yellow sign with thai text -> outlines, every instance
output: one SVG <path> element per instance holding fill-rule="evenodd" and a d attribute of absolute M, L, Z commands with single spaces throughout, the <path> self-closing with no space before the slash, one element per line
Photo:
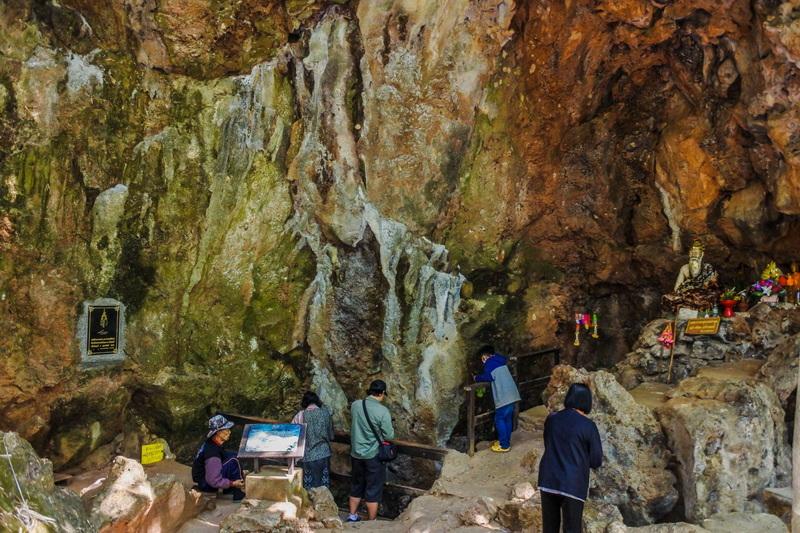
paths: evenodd
<path fill-rule="evenodd" d="M 712 318 L 706 318 L 688 319 L 685 334 L 692 335 L 710 335 L 714 334 L 718 331 L 721 319 L 720 317 L 716 317 Z"/>
<path fill-rule="evenodd" d="M 141 464 L 151 464 L 163 460 L 164 456 L 164 443 L 153 443 L 155 444 L 142 445 Z"/>

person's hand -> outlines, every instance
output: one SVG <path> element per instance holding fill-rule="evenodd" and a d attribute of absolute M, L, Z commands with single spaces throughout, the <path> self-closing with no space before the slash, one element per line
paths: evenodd
<path fill-rule="evenodd" d="M 232 487 L 236 488 L 240 488 L 244 486 L 244 480 L 236 480 L 231 483 Z"/>

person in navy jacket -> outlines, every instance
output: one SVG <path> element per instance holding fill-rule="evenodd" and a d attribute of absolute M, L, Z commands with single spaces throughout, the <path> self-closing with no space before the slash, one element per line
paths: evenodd
<path fill-rule="evenodd" d="M 566 397 L 563 410 L 551 413 L 545 421 L 544 430 L 545 451 L 540 463 L 538 485 L 541 492 L 543 527 L 543 533 L 559 533 L 563 518 L 563 533 L 581 533 L 583 508 L 588 494 L 590 468 L 595 469 L 601 466 L 603 457 L 600 435 L 594 422 L 587 417 L 592 408 L 592 394 L 588 386 L 580 383 L 571 384 Z"/>
<path fill-rule="evenodd" d="M 513 422 L 514 404 L 521 399 L 516 385 L 503 356 L 494 353 L 494 347 L 486 345 L 482 347 L 479 353 L 484 364 L 484 373 L 475 376 L 475 382 L 491 382 L 493 398 L 495 406 L 494 418 L 499 440 L 490 448 L 495 452 L 508 452 L 510 448 L 510 439 L 513 428 Z"/>

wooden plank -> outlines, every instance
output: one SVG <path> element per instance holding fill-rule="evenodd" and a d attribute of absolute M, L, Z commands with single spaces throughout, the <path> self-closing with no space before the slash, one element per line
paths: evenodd
<path fill-rule="evenodd" d="M 393 439 L 392 441 L 397 445 L 398 452 L 411 457 L 415 457 L 438 461 L 442 461 L 449 451 L 449 449 L 430 445 L 415 443 L 407 441 Z M 282 422 L 270 419 L 245 415 L 230 413 L 219 413 L 226 417 L 230 421 L 240 424 L 265 423 L 282 423 Z M 351 441 L 350 434 L 347 432 L 335 430 L 333 442 L 350 445 Z"/>
<path fill-rule="evenodd" d="M 384 486 L 385 488 L 393 492 L 405 495 L 416 496 L 427 494 L 428 490 L 387 482 Z M 332 478 L 339 481 L 351 482 L 352 477 L 351 475 L 334 472 L 330 472 L 331 479 Z"/>

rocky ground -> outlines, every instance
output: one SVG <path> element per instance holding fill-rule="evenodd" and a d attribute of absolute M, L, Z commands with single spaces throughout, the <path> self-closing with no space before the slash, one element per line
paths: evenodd
<path fill-rule="evenodd" d="M 647 426 L 665 419 L 678 408 L 669 405 L 685 400 L 687 390 L 727 389 L 736 382 L 739 394 L 754 383 L 765 361 L 748 359 L 701 369 L 697 376 L 678 385 L 647 381 L 627 393 L 606 373 L 590 373 L 565 367 L 556 368 L 551 384 L 550 405 L 563 400 L 559 384 L 587 379 L 595 390 L 596 411 L 592 416 L 602 430 L 606 465 L 592 476 L 590 495 L 585 514 L 587 533 L 695 533 L 733 531 L 740 533 L 782 533 L 788 530 L 777 514 L 786 520 L 786 489 L 766 486 L 777 478 L 766 475 L 756 500 L 772 502 L 765 507 L 750 500 L 746 491 L 736 495 L 734 490 L 721 490 L 722 485 L 733 486 L 732 477 L 748 477 L 727 460 L 728 478 L 707 463 L 703 480 L 688 479 L 681 468 L 680 448 L 668 430 L 660 442 L 647 434 Z M 192 516 L 173 531 L 192 533 L 267 531 L 312 531 L 335 531 L 340 529 L 381 532 L 445 532 L 510 531 L 539 532 L 541 525 L 539 497 L 535 489 L 539 460 L 543 452 L 542 430 L 548 407 L 542 406 L 521 413 L 519 427 L 513 434 L 511 452 L 502 455 L 489 450 L 490 442 L 480 442 L 473 457 L 453 451 L 444 462 L 441 475 L 427 495 L 416 498 L 397 520 L 343 524 L 344 512 L 323 522 L 320 513 L 302 512 L 290 503 L 278 508 L 251 501 L 235 505 L 227 495 L 193 506 Z M 62 484 L 83 499 L 86 508 L 87 494 L 103 492 L 107 479 L 121 476 L 110 472 L 119 466 L 76 473 Z M 187 491 L 192 484 L 188 467 L 168 459 L 142 469 L 148 480 L 172 476 Z M 677 497 L 671 484 L 681 485 L 681 503 L 696 524 L 670 522 L 665 510 L 653 502 L 666 500 L 674 504 Z M 715 499 L 730 500 L 730 508 L 712 508 L 696 494 L 704 488 L 716 493 Z M 643 449 L 650 463 L 639 458 L 627 465 L 619 449 L 629 447 Z M 637 443 L 611 426 L 632 427 L 643 440 Z M 725 449 L 743 444 L 720 441 L 715 452 L 716 462 L 725 457 Z M 674 449 L 675 454 L 665 454 L 663 465 L 652 447 L 664 445 Z M 614 418 L 615 409 L 624 405 L 623 421 Z M 151 507 L 174 506 L 174 502 L 164 500 Z M 129 529 L 110 529 L 101 525 L 99 531 L 133 531 Z M 703 401 L 691 402 L 703 413 Z M 693 379 L 703 383 L 703 387 L 690 386 Z M 733 512 L 737 508 L 750 510 L 747 514 Z M 152 517 L 165 514 L 151 509 Z M 667 523 L 651 524 L 658 517 Z M 638 520 L 645 522 L 638 526 L 628 525 Z M 714 441 L 705 439 L 705 447 Z"/>

